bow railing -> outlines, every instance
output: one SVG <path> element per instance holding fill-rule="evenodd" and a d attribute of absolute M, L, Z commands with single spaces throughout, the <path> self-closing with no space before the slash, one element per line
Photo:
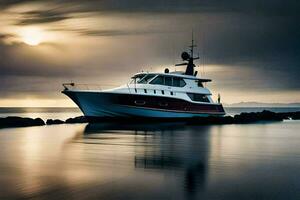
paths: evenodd
<path fill-rule="evenodd" d="M 116 87 L 116 85 L 98 84 L 83 84 L 71 82 L 72 83 L 64 83 L 62 84 L 64 88 L 64 90 L 97 90 L 101 91 L 106 89 L 110 89 L 114 87 Z"/>

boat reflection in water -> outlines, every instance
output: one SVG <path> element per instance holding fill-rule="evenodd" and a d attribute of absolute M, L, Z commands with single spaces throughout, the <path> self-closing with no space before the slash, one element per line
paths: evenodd
<path fill-rule="evenodd" d="M 113 123 L 90 124 L 86 126 L 84 137 L 89 139 L 89 135 L 110 133 L 122 131 L 131 134 L 138 145 L 135 149 L 134 162 L 134 167 L 137 169 L 141 169 L 165 173 L 176 173 L 176 179 L 184 184 L 185 192 L 188 196 L 192 195 L 198 191 L 201 191 L 205 184 L 208 167 L 207 166 L 209 155 L 209 140 L 206 136 L 209 132 L 210 126 L 190 127 L 188 134 L 181 134 L 186 131 L 185 123 L 181 122 L 165 122 L 163 123 L 144 123 L 140 124 L 126 123 L 117 125 Z"/>
<path fill-rule="evenodd" d="M 300 178 L 299 136 L 300 123 L 296 121 L 283 121 L 285 122 L 233 125 L 191 126 L 180 122 L 150 123 L 125 123 L 77 124 L 67 124 L 37 127 L 0 129 L 0 143 L 1 147 L 0 162 L 0 199 L 8 200 L 13 199 L 127 199 L 135 200 L 140 199 L 146 200 L 161 199 L 203 199 L 242 200 L 270 199 L 274 200 L 300 199 Z"/>

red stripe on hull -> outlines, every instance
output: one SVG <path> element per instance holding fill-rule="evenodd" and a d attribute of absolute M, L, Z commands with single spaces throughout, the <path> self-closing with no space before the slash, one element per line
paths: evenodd
<path fill-rule="evenodd" d="M 123 105 L 134 107 L 150 109 L 181 112 L 198 113 L 203 113 L 220 114 L 225 114 L 225 112 L 222 105 L 220 104 L 215 104 L 211 105 L 207 104 L 202 104 L 189 102 L 181 99 L 166 97 L 157 96 L 153 96 L 129 94 L 111 94 L 112 96 L 113 103 Z"/>

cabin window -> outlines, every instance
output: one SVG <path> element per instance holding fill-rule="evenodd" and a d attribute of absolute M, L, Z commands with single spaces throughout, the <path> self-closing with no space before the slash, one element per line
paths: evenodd
<path fill-rule="evenodd" d="M 148 90 L 144 89 L 144 93 L 147 93 L 147 91 Z"/>
<path fill-rule="evenodd" d="M 171 90 L 170 95 L 173 95 L 173 91 L 172 92 Z"/>
<path fill-rule="evenodd" d="M 150 84 L 164 85 L 162 84 L 164 84 L 164 80 L 163 76 L 157 76 L 155 79 L 150 82 Z"/>
<path fill-rule="evenodd" d="M 152 78 L 156 76 L 155 74 L 149 74 L 145 76 L 139 81 L 137 82 L 140 84 L 145 84 L 149 82 Z"/>
<path fill-rule="evenodd" d="M 207 96 L 208 95 L 201 94 L 191 93 L 187 93 L 190 98 L 192 101 L 203 102 L 210 102 Z"/>
<path fill-rule="evenodd" d="M 161 92 L 164 96 L 164 90 L 163 90 Z"/>
<path fill-rule="evenodd" d="M 154 90 L 154 94 L 156 94 L 156 90 Z"/>
<path fill-rule="evenodd" d="M 184 80 L 182 79 L 180 79 L 180 87 L 184 87 L 186 84 Z"/>
<path fill-rule="evenodd" d="M 172 86 L 172 77 L 170 77 L 166 76 L 165 79 L 165 85 L 170 86 Z"/>
<path fill-rule="evenodd" d="M 137 75 L 133 77 L 131 82 L 129 83 L 133 84 L 136 84 L 140 82 L 145 76 L 145 74 L 141 74 Z"/>
<path fill-rule="evenodd" d="M 184 87 L 186 84 L 184 80 L 182 80 L 184 79 L 179 77 L 163 76 L 159 76 L 161 75 L 158 76 L 149 83 L 151 84 L 164 85 L 178 87 Z"/>
<path fill-rule="evenodd" d="M 173 86 L 176 87 L 184 87 L 186 84 L 184 80 L 182 79 L 184 78 L 174 77 L 173 78 Z"/>
<path fill-rule="evenodd" d="M 180 87 L 180 78 L 176 77 L 174 77 L 173 80 L 173 86 L 176 87 Z"/>

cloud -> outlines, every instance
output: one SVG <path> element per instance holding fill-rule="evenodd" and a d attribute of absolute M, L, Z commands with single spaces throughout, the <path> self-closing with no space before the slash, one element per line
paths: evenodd
<path fill-rule="evenodd" d="M 32 2 L 34 0 L 1 0 L 0 3 L 0 8 L 5 9 L 8 7 L 22 3 Z"/>
<path fill-rule="evenodd" d="M 189 43 L 192 28 L 200 51 L 201 63 L 209 66 L 214 65 L 221 66 L 223 71 L 211 73 L 211 78 L 216 79 L 217 83 L 228 90 L 250 91 L 275 91 L 292 90 L 297 92 L 300 88 L 300 83 L 297 79 L 300 75 L 300 28 L 298 20 L 300 16 L 300 1 L 266 0 L 231 0 L 227 1 L 213 0 L 192 0 L 188 2 L 184 0 L 159 0 L 154 2 L 146 0 L 103 0 L 99 1 L 93 0 L 88 1 L 70 0 L 36 1 L 21 1 L 1 0 L 0 6 L 3 12 L 9 10 L 10 17 L 15 14 L 13 25 L 18 27 L 35 26 L 42 26 L 46 31 L 65 34 L 67 38 L 60 38 L 66 45 L 60 49 L 54 45 L 51 51 L 56 53 L 51 56 L 37 52 L 22 44 L 15 44 L 7 45 L 3 41 L 17 36 L 12 33 L 0 33 L 0 78 L 7 80 L 5 88 L 1 86 L 2 91 L 14 88 L 14 80 L 23 78 L 34 77 L 41 82 L 38 91 L 43 91 L 42 85 L 48 85 L 55 77 L 66 79 L 73 77 L 83 81 L 82 77 L 89 77 L 93 81 L 107 81 L 107 74 L 112 73 L 119 79 L 129 76 L 145 66 L 158 66 L 174 64 L 174 60 Z M 36 83 L 24 81 L 21 86 L 30 88 Z M 21 5 L 29 5 L 26 10 L 10 9 Z M 40 5 L 30 7 L 31 3 Z"/>
<path fill-rule="evenodd" d="M 215 0 L 191 0 L 188 2 L 185 0 L 156 0 L 155 2 L 146 0 L 129 0 L 125 1 L 121 0 L 113 0 L 115 1 L 107 0 L 92 0 L 83 3 L 79 0 L 57 0 L 56 2 L 73 5 L 76 4 L 81 6 L 76 7 L 82 10 L 81 11 L 120 12 L 160 12 L 158 13 L 165 12 L 169 13 L 176 12 L 188 13 L 195 12 L 209 12 L 213 13 L 230 12 L 235 12 L 252 14 L 259 15 L 279 15 L 284 16 L 299 15 L 300 2 L 292 0 L 267 0 L 263 1 L 259 0 L 229 0 L 225 1 Z"/>
<path fill-rule="evenodd" d="M 13 35 L 11 34 L 0 33 L 0 40 L 5 40 L 11 37 L 13 37 Z"/>
<path fill-rule="evenodd" d="M 107 0 L 91 0 L 87 1 L 75 0 L 46 0 L 42 1 L 34 0 L 2 0 L 0 3 L 0 7 L 5 8 L 28 3 L 40 3 L 42 2 L 47 5 L 56 5 L 55 7 L 62 11 L 66 12 L 124 12 L 135 13 L 139 12 L 162 13 L 192 13 L 196 12 L 207 13 L 239 13 L 256 15 L 279 16 L 299 16 L 300 2 L 292 0 L 267 0 L 263 1 L 259 0 L 229 0 L 225 1 L 215 0 L 191 0 L 187 3 L 186 0 L 156 0 L 155 2 L 146 0 L 113 0 L 115 1 Z M 38 14 L 49 17 L 47 11 Z"/>
<path fill-rule="evenodd" d="M 129 30 L 115 29 L 102 29 L 82 28 L 70 28 L 67 27 L 63 28 L 51 28 L 46 30 L 53 31 L 60 31 L 74 33 L 78 35 L 87 36 L 103 37 L 106 36 L 122 36 L 139 35 L 156 34 L 163 33 L 167 33 L 167 31 L 157 30 L 133 30 L 127 29 Z"/>
<path fill-rule="evenodd" d="M 36 10 L 34 11 L 30 11 L 22 13 L 22 17 L 20 19 L 15 25 L 31 25 L 36 24 L 49 23 L 61 21 L 66 19 L 71 18 L 62 13 L 58 12 L 54 10 L 42 10 L 38 11 Z"/>

